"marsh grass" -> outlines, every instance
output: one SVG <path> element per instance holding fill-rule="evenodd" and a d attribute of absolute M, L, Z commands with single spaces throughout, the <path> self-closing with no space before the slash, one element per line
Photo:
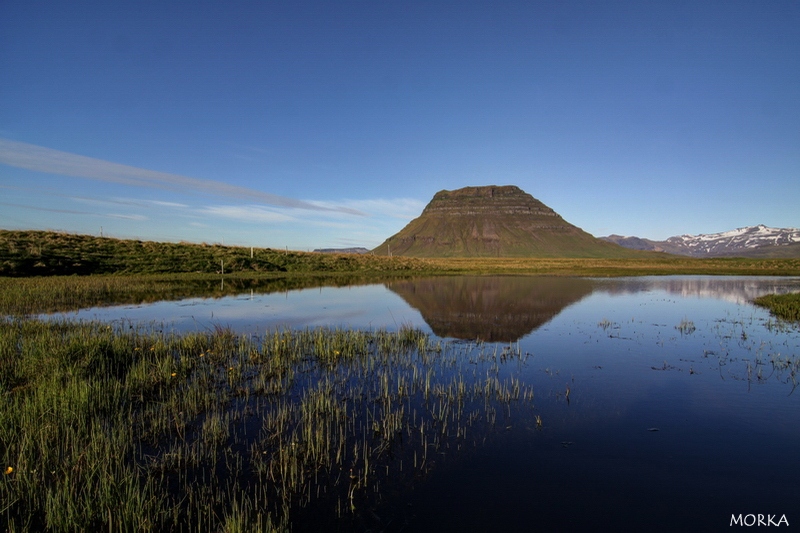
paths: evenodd
<path fill-rule="evenodd" d="M 603 329 L 604 331 L 613 326 L 614 323 L 608 319 L 607 318 L 603 318 L 597 325 Z"/>
<path fill-rule="evenodd" d="M 748 389 L 752 386 L 765 385 L 770 382 L 778 382 L 790 386 L 789 395 L 793 394 L 800 383 L 800 355 L 795 353 L 787 343 L 778 344 L 762 338 L 754 328 L 759 323 L 751 316 L 749 319 L 727 320 L 717 320 L 712 330 L 719 343 L 719 350 L 704 350 L 702 358 L 715 360 L 721 378 L 747 382 Z M 770 320 L 762 324 L 769 333 L 796 331 L 797 326 L 789 322 L 780 321 L 776 324 Z M 731 355 L 735 353 L 742 354 L 737 357 Z"/>
<path fill-rule="evenodd" d="M 5 473 L 0 479 L 0 513 L 10 531 L 47 530 L 205 531 L 284 530 L 299 522 L 313 528 L 370 519 L 377 528 L 374 511 L 388 496 L 413 484 L 444 459 L 480 445 L 501 418 L 532 409 L 533 389 L 515 377 L 526 357 L 515 346 L 434 342 L 419 330 L 403 327 L 398 332 L 321 329 L 295 331 L 277 330 L 261 337 L 239 336 L 227 330 L 179 335 L 126 324 L 47 322 L 19 318 L 0 321 L 0 460 Z"/>
<path fill-rule="evenodd" d="M 754 300 L 755 304 L 766 308 L 774 315 L 782 319 L 794 322 L 800 322 L 800 293 L 781 294 L 771 294 L 760 297 Z"/>
<path fill-rule="evenodd" d="M 674 327 L 683 335 L 688 335 L 696 331 L 696 327 L 693 321 L 686 319 L 688 318 L 683 318 L 679 324 Z"/>

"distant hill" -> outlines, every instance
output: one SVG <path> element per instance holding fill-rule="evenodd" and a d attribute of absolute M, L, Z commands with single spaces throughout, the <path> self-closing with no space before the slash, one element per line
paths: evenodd
<path fill-rule="evenodd" d="M 684 235 L 671 237 L 664 241 L 656 241 L 634 237 L 623 237 L 616 234 L 601 238 L 629 249 L 657 251 L 695 257 L 738 257 L 761 258 L 800 258 L 800 229 L 792 228 L 772 228 L 762 225 L 756 225 L 714 234 Z"/>
<path fill-rule="evenodd" d="M 614 243 L 629 249 L 645 251 L 655 251 L 660 252 L 665 251 L 661 243 L 637 237 L 630 237 L 613 234 L 600 239 Z"/>
<path fill-rule="evenodd" d="M 369 249 L 362 247 L 353 247 L 349 248 L 330 248 L 314 249 L 313 252 L 318 253 L 343 254 L 362 254 L 369 253 Z"/>
<path fill-rule="evenodd" d="M 566 221 L 551 208 L 515 186 L 496 186 L 492 185 L 439 191 L 425 208 L 420 216 L 412 221 L 404 228 L 373 250 L 374 254 L 419 257 L 629 257 L 635 253 L 618 245 L 600 240 Z"/>

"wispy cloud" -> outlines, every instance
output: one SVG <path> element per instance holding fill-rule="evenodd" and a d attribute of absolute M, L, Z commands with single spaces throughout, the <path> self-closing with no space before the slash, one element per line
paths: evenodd
<path fill-rule="evenodd" d="M 101 199 L 81 196 L 72 196 L 57 194 L 51 194 L 51 196 L 61 197 L 78 203 L 99 206 L 109 206 L 117 208 L 120 206 L 129 207 L 135 207 L 139 208 L 146 207 L 151 207 L 142 201 L 136 201 L 123 199 L 105 198 Z"/>
<path fill-rule="evenodd" d="M 16 167 L 35 171 L 135 186 L 183 192 L 192 191 L 283 207 L 317 211 L 327 211 L 345 213 L 351 215 L 365 215 L 360 211 L 349 207 L 315 203 L 271 194 L 218 181 L 199 179 L 129 166 L 34 145 L 0 138 L 0 163 Z"/>
<path fill-rule="evenodd" d="M 108 213 L 101 216 L 107 216 L 105 217 L 124 219 L 124 220 L 143 221 L 148 220 L 148 217 L 142 215 L 138 215 L 134 214 L 132 215 L 126 214 Z"/>
<path fill-rule="evenodd" d="M 172 202 L 152 200 L 148 200 L 146 201 L 154 205 L 164 207 L 185 208 L 189 207 L 187 204 Z"/>
<path fill-rule="evenodd" d="M 0 205 L 5 205 L 10 207 L 14 207 L 28 209 L 38 211 L 49 212 L 63 214 L 88 215 L 93 215 L 93 213 L 83 211 L 79 211 L 62 209 L 58 209 L 39 207 L 16 203 L 12 203 L 0 202 Z"/>
<path fill-rule="evenodd" d="M 288 215 L 263 208 L 255 205 L 245 206 L 219 205 L 221 206 L 207 206 L 198 210 L 201 215 L 213 216 L 238 220 L 246 222 L 284 222 L 294 220 L 294 218 Z"/>
<path fill-rule="evenodd" d="M 109 213 L 94 213 L 90 212 L 64 209 L 49 208 L 15 203 L 0 202 L 0 205 L 7 205 L 5 206 L 27 209 L 37 211 L 61 214 L 66 214 L 88 216 L 94 216 L 116 218 L 128 220 L 141 221 L 148 220 L 148 217 L 143 215 L 133 214 Z"/>
<path fill-rule="evenodd" d="M 403 220 L 410 220 L 419 216 L 426 204 L 418 200 L 410 198 L 397 198 L 387 199 L 379 198 L 377 199 L 347 200 L 343 200 L 339 203 L 349 208 L 372 216 L 387 217 Z M 329 208 L 333 205 L 323 202 L 313 202 L 317 205 Z"/>

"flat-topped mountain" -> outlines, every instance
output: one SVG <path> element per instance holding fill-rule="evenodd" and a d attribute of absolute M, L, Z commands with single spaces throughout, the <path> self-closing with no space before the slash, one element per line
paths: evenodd
<path fill-rule="evenodd" d="M 551 208 L 515 186 L 497 186 L 491 185 L 439 191 L 425 208 L 420 216 L 412 221 L 404 228 L 373 250 L 375 254 L 423 257 L 627 257 L 635 253 L 614 244 L 602 241 L 566 221 Z"/>

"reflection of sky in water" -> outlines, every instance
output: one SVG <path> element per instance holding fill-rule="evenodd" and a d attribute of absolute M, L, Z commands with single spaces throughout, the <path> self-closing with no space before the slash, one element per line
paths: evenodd
<path fill-rule="evenodd" d="M 149 304 L 119 306 L 87 309 L 55 316 L 62 316 L 87 320 L 125 320 L 148 323 L 153 322 L 184 331 L 212 329 L 216 326 L 229 327 L 238 332 L 256 332 L 285 327 L 298 328 L 322 326 L 373 329 L 385 328 L 392 330 L 404 324 L 408 324 L 427 329 L 418 312 L 405 304 L 401 298 L 387 290 L 382 284 L 339 288 L 326 287 L 267 294 L 245 294 L 233 297 L 213 298 L 194 298 L 177 301 L 166 301 Z"/>
<path fill-rule="evenodd" d="M 800 278 L 787 277 L 698 276 L 646 276 L 633 278 L 601 279 L 595 280 L 597 290 L 614 294 L 651 291 L 667 292 L 672 295 L 687 298 L 710 298 L 726 300 L 738 304 L 746 304 L 759 296 L 769 293 L 781 294 L 800 290 Z"/>
<path fill-rule="evenodd" d="M 800 392 L 793 392 L 788 372 L 776 373 L 770 362 L 773 357 L 800 357 L 800 333 L 796 327 L 781 331 L 771 330 L 765 326 L 774 322 L 767 311 L 749 304 L 737 305 L 729 300 L 704 297 L 683 298 L 665 290 L 655 289 L 644 292 L 613 295 L 598 291 L 520 341 L 520 346 L 534 355 L 525 377 L 536 384 L 541 409 L 547 409 L 562 441 L 578 441 L 618 463 L 639 462 L 642 473 L 657 471 L 650 463 L 657 458 L 681 470 L 695 470 L 692 476 L 715 470 L 726 471 L 736 464 L 741 473 L 766 468 L 781 468 L 800 441 Z M 692 322 L 697 329 L 686 335 L 676 328 L 684 319 Z M 767 459 L 755 457 L 767 444 L 776 455 Z M 756 377 L 760 360 L 764 379 L 760 383 Z M 647 428 L 658 428 L 658 437 L 648 436 Z M 570 405 L 564 401 L 565 388 L 570 387 Z M 604 321 L 612 323 L 605 329 L 598 324 Z M 775 478 L 777 486 L 786 481 Z"/>
<path fill-rule="evenodd" d="M 524 508 L 543 530 L 566 530 L 564 516 L 571 516 L 574 531 L 604 529 L 599 517 L 614 525 L 639 520 L 639 531 L 660 523 L 668 530 L 685 530 L 688 523 L 700 530 L 728 528 L 731 513 L 767 512 L 788 513 L 796 506 L 800 465 L 796 458 L 800 440 L 800 391 L 793 391 L 787 375 L 774 371 L 772 358 L 800 358 L 800 332 L 796 326 L 778 329 L 767 311 L 746 302 L 761 294 L 800 289 L 799 278 L 720 278 L 683 276 L 602 280 L 577 280 L 571 298 L 558 297 L 572 288 L 569 284 L 515 279 L 470 284 L 463 278 L 440 293 L 462 299 L 451 316 L 441 303 L 437 285 L 403 282 L 403 294 L 416 294 L 415 309 L 397 293 L 381 285 L 334 288 L 327 287 L 269 294 L 92 309 L 65 315 L 85 319 L 150 321 L 172 323 L 176 329 L 190 330 L 229 326 L 240 332 L 258 332 L 277 327 L 338 326 L 375 329 L 410 324 L 431 331 L 422 318 L 426 314 L 446 321 L 467 315 L 495 316 L 508 295 L 536 295 L 549 305 L 514 305 L 507 316 L 536 314 L 533 327 L 516 342 L 521 352 L 531 354 L 526 363 L 502 366 L 501 379 L 513 372 L 534 390 L 535 413 L 543 419 L 543 428 L 537 431 L 535 421 L 517 418 L 506 422 L 513 431 L 503 432 L 500 448 L 436 474 L 441 483 L 421 486 L 414 504 L 418 522 L 438 531 L 453 526 L 453 515 L 461 517 L 467 531 L 485 516 L 508 516 L 507 507 Z M 675 328 L 686 319 L 697 329 L 685 334 Z M 507 524 L 509 529 L 527 530 L 527 522 Z M 426 515 L 425 504 L 435 500 L 435 509 Z M 464 506 L 477 496 L 481 505 Z M 493 497 L 501 485 L 504 498 Z M 756 379 L 760 367 L 764 380 Z"/>
<path fill-rule="evenodd" d="M 800 444 L 800 391 L 794 390 L 786 372 L 777 373 L 769 362 L 773 356 L 800 358 L 800 332 L 796 326 L 780 332 L 765 327 L 773 321 L 766 310 L 738 301 L 720 289 L 696 291 L 703 283 L 675 284 L 648 284 L 644 290 L 595 291 L 519 341 L 520 350 L 532 354 L 518 375 L 535 390 L 536 406 L 544 425 L 542 431 L 532 430 L 533 424 L 514 419 L 507 422 L 515 429 L 522 427 L 524 434 L 508 437 L 498 449 L 452 474 L 444 473 L 436 491 L 423 488 L 416 503 L 420 519 L 432 528 L 452 526 L 452 520 L 437 522 L 437 513 L 426 514 L 425 501 L 436 499 L 436 512 L 465 517 L 460 526 L 475 525 L 485 515 L 512 516 L 508 501 L 524 507 L 539 529 L 557 531 L 596 531 L 600 523 L 632 526 L 632 530 L 714 531 L 729 527 L 731 513 L 759 512 L 794 513 L 800 469 L 796 451 Z M 460 504 L 482 486 L 502 487 L 503 501 L 499 504 L 488 494 L 481 499 L 480 514 Z M 683 335 L 676 327 L 685 319 L 693 322 L 697 330 Z M 762 361 L 763 381 L 755 376 Z M 782 282 L 799 288 L 797 279 Z M 598 324 L 605 320 L 612 324 L 605 329 Z M 507 529 L 519 528 L 519 523 L 509 523 Z M 774 288 L 769 281 L 759 290 Z"/>
<path fill-rule="evenodd" d="M 497 300 L 497 283 L 515 283 L 512 290 L 501 293 L 503 298 L 539 298 L 554 304 L 547 308 L 551 320 L 564 314 L 577 322 L 584 322 L 591 327 L 601 321 L 650 323 L 674 326 L 684 319 L 693 321 L 698 328 L 703 323 L 725 318 L 729 314 L 746 312 L 765 319 L 769 313 L 747 302 L 763 293 L 800 291 L 800 278 L 761 278 L 694 276 L 677 276 L 624 278 L 574 281 L 587 287 L 586 297 L 579 294 L 572 299 L 560 299 L 565 287 L 544 278 L 508 276 L 504 277 L 472 277 L 476 280 L 494 279 L 492 284 L 476 281 L 476 288 L 460 301 L 453 304 L 452 313 L 446 320 L 455 321 L 473 311 L 478 313 L 478 321 L 498 319 L 497 309 L 504 309 L 503 300 Z M 193 298 L 177 301 L 164 301 L 150 304 L 104 307 L 52 315 L 87 320 L 122 320 L 161 324 L 180 331 L 207 330 L 216 326 L 229 327 L 239 332 L 257 332 L 281 327 L 300 328 L 321 326 L 392 330 L 405 324 L 431 331 L 422 316 L 433 313 L 441 319 L 443 307 L 440 294 L 426 304 L 436 303 L 436 310 L 413 307 L 399 295 L 381 284 L 347 287 L 324 287 L 265 294 L 247 294 L 218 298 Z M 491 293 L 496 307 L 469 308 L 471 296 Z M 531 307 L 510 301 L 509 309 L 518 309 L 520 313 L 531 313 Z M 531 291 L 520 290 L 520 280 L 533 286 Z M 524 331 L 531 331 L 541 323 L 541 317 Z M 464 296 L 464 288 L 460 284 L 455 294 Z M 455 278 L 441 278 L 441 283 L 452 283 Z M 425 300 L 416 299 L 414 305 L 425 306 Z M 555 326 L 545 322 L 545 330 Z M 558 324 L 565 323 L 562 315 Z"/>
<path fill-rule="evenodd" d="M 476 526 L 485 514 L 508 517 L 507 508 L 524 508 L 540 530 L 566 531 L 617 530 L 619 525 L 639 524 L 631 530 L 719 530 L 729 527 L 731 513 L 771 512 L 781 514 L 795 512 L 800 474 L 797 449 L 800 444 L 800 392 L 793 389 L 787 372 L 777 373 L 770 362 L 773 357 L 800 358 L 800 332 L 796 326 L 778 331 L 767 311 L 741 300 L 743 284 L 736 280 L 685 278 L 686 283 L 671 279 L 601 281 L 592 294 L 567 307 L 541 327 L 518 340 L 521 351 L 532 354 L 519 373 L 525 383 L 533 385 L 536 406 L 545 426 L 539 432 L 532 421 L 508 420 L 514 429 L 495 452 L 444 473 L 435 486 L 422 488 L 415 503 L 419 519 L 432 528 L 453 526 L 452 514 L 438 512 L 442 506 L 457 509 L 463 527 Z M 502 505 L 487 494 L 476 511 L 459 504 L 486 486 L 487 493 L 502 487 Z M 745 287 L 757 295 L 776 290 L 775 279 L 760 284 L 749 278 Z M 800 289 L 797 278 L 777 281 L 782 289 Z M 697 328 L 687 335 L 675 328 L 685 319 Z M 505 529 L 525 529 L 509 517 Z M 435 499 L 437 510 L 427 511 L 424 502 Z M 757 380 L 757 369 L 762 368 L 763 380 Z"/>

